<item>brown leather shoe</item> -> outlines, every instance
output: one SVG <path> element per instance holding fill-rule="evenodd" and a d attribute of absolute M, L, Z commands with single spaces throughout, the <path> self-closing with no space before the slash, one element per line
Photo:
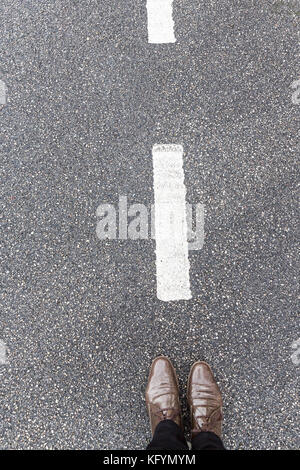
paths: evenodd
<path fill-rule="evenodd" d="M 162 421 L 167 419 L 172 420 L 182 428 L 182 423 L 179 397 L 178 382 L 175 370 L 170 361 L 167 357 L 161 356 L 154 360 L 151 366 L 146 393 L 146 403 L 150 419 L 152 434 L 154 434 L 157 424 Z"/>
<path fill-rule="evenodd" d="M 223 419 L 222 408 L 222 398 L 221 393 L 213 375 L 211 368 L 207 363 L 198 360 L 192 367 L 189 375 L 187 393 L 187 398 L 190 409 L 192 430 L 192 437 L 203 431 L 210 431 L 221 437 L 222 419 Z"/>

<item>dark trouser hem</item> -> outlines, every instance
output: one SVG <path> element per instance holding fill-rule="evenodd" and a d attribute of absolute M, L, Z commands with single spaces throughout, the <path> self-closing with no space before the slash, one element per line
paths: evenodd
<path fill-rule="evenodd" d="M 181 429 L 173 420 L 163 420 L 157 426 L 153 438 L 150 444 L 148 445 L 147 450 L 189 450 L 188 446 Z M 226 450 L 225 449 L 221 440 L 217 435 L 211 432 L 201 432 L 192 439 L 192 449 L 195 450 Z"/>
<path fill-rule="evenodd" d="M 215 433 L 211 432 L 200 432 L 199 434 L 192 439 L 192 449 L 195 450 L 225 450 L 225 448 L 221 440 Z"/>
<path fill-rule="evenodd" d="M 182 431 L 178 425 L 174 421 L 170 420 L 165 420 L 160 422 L 157 426 L 152 440 L 150 444 L 148 445 L 147 450 L 188 450 L 188 446 L 185 439 Z"/>

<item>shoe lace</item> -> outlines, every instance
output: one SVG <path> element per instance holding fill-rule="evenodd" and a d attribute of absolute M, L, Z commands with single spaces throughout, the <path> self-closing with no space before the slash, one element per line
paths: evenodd
<path fill-rule="evenodd" d="M 194 435 L 203 432 L 209 431 L 212 425 L 213 425 L 222 418 L 222 414 L 220 410 L 218 408 L 212 415 L 208 416 L 201 416 L 201 421 L 203 421 L 203 424 L 192 430 L 192 434 Z"/>
<path fill-rule="evenodd" d="M 201 420 L 205 422 L 200 426 L 198 428 L 192 429 L 192 435 L 194 435 L 201 432 L 205 432 L 209 430 L 210 421 L 210 417 L 205 416 L 201 417 Z"/>
<path fill-rule="evenodd" d="M 160 421 L 166 420 L 168 419 L 173 420 L 179 415 L 179 411 L 177 409 L 173 408 L 162 408 L 164 409 L 159 409 L 153 413 L 154 415 L 158 417 Z M 172 413 L 168 415 L 164 413 L 168 411 L 172 411 Z"/>

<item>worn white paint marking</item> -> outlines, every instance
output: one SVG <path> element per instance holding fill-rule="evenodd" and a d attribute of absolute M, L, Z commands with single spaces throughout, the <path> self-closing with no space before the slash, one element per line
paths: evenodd
<path fill-rule="evenodd" d="M 0 81 L 0 105 L 5 105 L 7 102 L 7 87 L 5 82 L 1 80 Z"/>
<path fill-rule="evenodd" d="M 147 0 L 148 28 L 148 42 L 156 44 L 171 43 L 175 43 L 176 39 L 174 33 L 174 23 L 172 14 L 173 10 L 172 3 L 173 5 L 173 0 Z"/>
<path fill-rule="evenodd" d="M 8 364 L 7 353 L 7 349 L 6 345 L 3 340 L 0 339 L 0 365 L 4 365 Z"/>
<path fill-rule="evenodd" d="M 154 181 L 155 216 L 156 258 L 157 292 L 157 297 L 163 301 L 169 301 L 187 299 L 191 299 L 191 294 L 189 274 L 188 244 L 187 237 L 186 204 L 186 189 L 184 183 L 183 160 L 183 149 L 181 145 L 154 145 L 152 153 L 153 157 Z"/>
<path fill-rule="evenodd" d="M 297 349 L 296 350 L 291 356 L 292 362 L 296 365 L 300 365 L 300 337 L 299 339 L 293 342 L 292 347 L 293 349 Z"/>

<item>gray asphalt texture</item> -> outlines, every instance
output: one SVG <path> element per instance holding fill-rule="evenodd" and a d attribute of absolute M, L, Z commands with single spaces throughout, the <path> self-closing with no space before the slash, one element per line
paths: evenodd
<path fill-rule="evenodd" d="M 7 0 L 0 5 L 0 77 L 8 86 L 8 103 L 0 109 L 1 188 L 1 263 L 0 338 L 7 346 L 9 364 L 0 365 L 0 449 L 144 449 L 151 436 L 144 399 L 147 376 L 152 359 L 159 354 L 169 355 L 179 375 L 187 431 L 189 418 L 184 400 L 188 370 L 196 359 L 206 360 L 212 366 L 224 398 L 224 445 L 230 449 L 299 449 L 299 368 L 291 361 L 292 343 L 300 337 L 297 297 L 297 156 L 299 152 L 299 106 L 293 104 L 291 83 L 299 77 L 299 14 L 294 2 L 247 0 L 173 1 L 177 43 L 162 45 L 147 44 L 146 0 L 46 0 Z M 154 241 L 100 241 L 96 235 L 96 208 L 103 202 L 117 203 L 119 195 L 127 195 L 130 202 L 153 203 L 153 183 L 151 150 L 154 143 L 182 143 L 185 153 L 185 181 L 189 202 L 205 204 L 205 243 L 202 251 L 190 252 L 192 300 L 164 303 L 156 298 Z"/>

